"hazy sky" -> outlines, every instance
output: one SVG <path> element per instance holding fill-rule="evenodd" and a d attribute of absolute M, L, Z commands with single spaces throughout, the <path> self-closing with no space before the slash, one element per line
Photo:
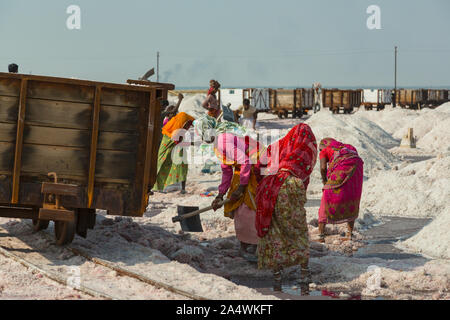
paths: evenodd
<path fill-rule="evenodd" d="M 123 82 L 129 78 L 137 78 L 156 65 L 156 51 L 161 53 L 160 80 L 174 83 L 178 87 L 207 86 L 210 79 L 218 79 L 224 87 L 241 86 L 309 86 L 317 80 L 325 86 L 392 86 L 394 81 L 394 45 L 399 46 L 398 86 L 431 86 L 450 85 L 450 0 L 277 0 L 38 0 L 0 0 L 0 70 L 5 70 L 10 62 L 19 63 L 21 72 L 115 82 Z M 67 15 L 66 10 L 69 5 L 78 5 L 81 9 L 81 30 L 69 30 L 66 26 Z M 369 30 L 366 21 L 372 15 L 365 12 L 370 5 L 378 5 L 381 10 L 381 30 Z"/>

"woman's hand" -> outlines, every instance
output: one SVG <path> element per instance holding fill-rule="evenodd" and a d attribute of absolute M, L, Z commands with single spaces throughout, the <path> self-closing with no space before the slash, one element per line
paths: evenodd
<path fill-rule="evenodd" d="M 223 205 L 223 195 L 218 195 L 212 203 L 211 206 L 212 206 L 214 211 L 216 211 L 222 207 Z"/>
<path fill-rule="evenodd" d="M 230 200 L 233 201 L 237 201 L 243 196 L 245 189 L 248 186 L 240 185 L 237 190 L 234 191 L 231 196 Z"/>

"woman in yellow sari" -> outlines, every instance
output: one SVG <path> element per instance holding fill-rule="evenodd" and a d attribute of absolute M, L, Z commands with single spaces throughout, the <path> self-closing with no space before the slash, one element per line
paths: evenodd
<path fill-rule="evenodd" d="M 256 164 L 260 146 L 256 141 L 247 136 L 238 135 L 236 131 L 239 131 L 239 126 L 228 122 L 219 124 L 211 117 L 207 116 L 193 123 L 197 132 L 203 137 L 204 132 L 211 129 L 216 131 L 218 137 L 205 142 L 214 143 L 214 150 L 217 157 L 221 161 L 222 177 L 222 181 L 219 187 L 219 194 L 213 202 L 212 205 L 215 211 L 222 206 L 225 194 L 230 201 L 225 204 L 224 210 L 225 216 L 234 220 L 236 235 L 241 244 L 240 254 L 246 259 L 253 262 L 257 262 L 256 249 L 258 241 L 258 237 L 255 222 L 256 203 L 257 175 Z"/>

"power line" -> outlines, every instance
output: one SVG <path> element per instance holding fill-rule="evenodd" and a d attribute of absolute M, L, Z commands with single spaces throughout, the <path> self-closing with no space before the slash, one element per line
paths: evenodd
<path fill-rule="evenodd" d="M 384 54 L 390 54 L 392 49 L 361 49 L 357 50 L 333 51 L 321 50 L 313 51 L 315 50 L 296 51 L 289 53 L 273 55 L 218 55 L 214 54 L 204 55 L 200 55 L 193 53 L 165 53 L 166 57 L 185 59 L 270 59 L 293 58 L 305 56 L 330 56 L 353 55 Z M 114 56 L 109 56 L 82 57 L 80 56 L 74 57 L 48 56 L 42 57 L 35 56 L 31 57 L 21 57 L 15 56 L 15 60 L 33 60 L 40 59 L 51 60 L 74 61 L 81 60 L 86 61 L 111 60 L 134 59 L 147 59 L 148 55 L 144 54 L 140 55 Z M 445 53 L 450 52 L 450 49 L 440 48 L 408 48 L 402 49 L 402 53 Z M 12 58 L 0 58 L 1 61 L 8 61 Z M 159 58 L 159 51 L 158 53 L 158 60 Z"/>

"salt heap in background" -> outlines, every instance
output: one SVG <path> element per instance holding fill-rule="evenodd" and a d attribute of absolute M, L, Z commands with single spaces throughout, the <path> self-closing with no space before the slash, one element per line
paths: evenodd
<path fill-rule="evenodd" d="M 435 217 L 446 212 L 450 214 L 449 210 L 450 206 L 448 199 L 450 199 L 450 155 L 443 158 L 437 158 L 402 166 L 397 170 L 384 171 L 366 181 L 363 187 L 363 196 L 361 202 L 361 206 L 369 209 L 373 214 L 378 215 L 413 217 Z"/>
<path fill-rule="evenodd" d="M 413 128 L 414 134 L 418 140 L 417 147 L 426 151 L 437 153 L 445 153 L 450 152 L 450 103 L 446 103 L 434 109 L 425 109 L 418 111 L 398 108 L 388 107 L 381 112 L 366 111 L 362 109 L 354 114 L 354 119 L 365 119 L 375 123 L 387 133 L 391 135 L 394 140 L 400 140 L 407 132 L 408 128 Z"/>
<path fill-rule="evenodd" d="M 385 148 L 385 144 L 391 146 L 397 144 L 397 141 L 375 123 L 363 118 L 358 119 L 348 115 L 334 115 L 327 110 L 323 110 L 311 116 L 305 123 L 311 127 L 318 143 L 324 138 L 331 137 L 343 143 L 352 145 L 357 149 L 359 154 L 364 161 L 364 172 L 366 176 L 372 175 L 373 171 L 378 169 L 390 169 L 393 163 L 399 160 Z"/>
<path fill-rule="evenodd" d="M 206 111 L 202 106 L 203 101 L 206 99 L 206 94 L 186 94 L 180 106 L 179 112 L 184 112 L 194 117 L 194 118 L 198 118 L 204 115 Z M 169 96 L 168 98 L 169 104 L 176 105 L 178 101 L 178 96 Z"/>

